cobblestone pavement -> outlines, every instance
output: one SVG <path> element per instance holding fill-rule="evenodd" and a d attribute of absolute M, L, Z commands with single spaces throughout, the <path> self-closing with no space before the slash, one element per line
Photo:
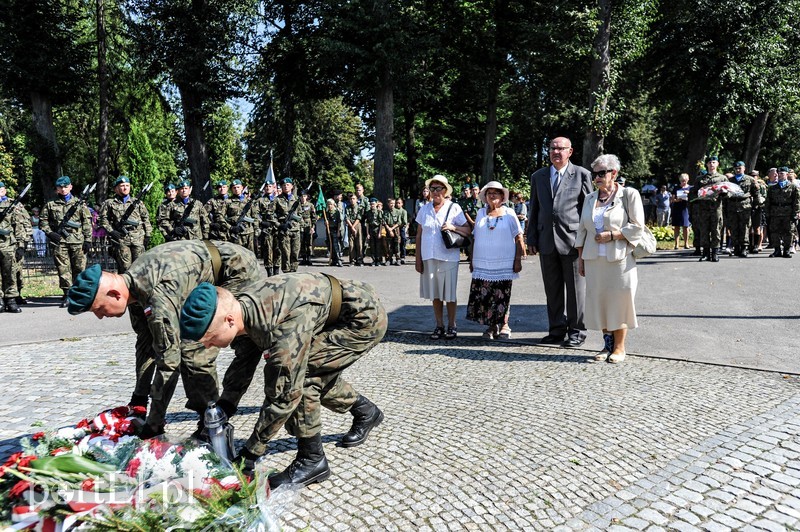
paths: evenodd
<path fill-rule="evenodd" d="M 345 374 L 349 381 L 384 410 L 387 418 L 364 445 L 348 450 L 334 444 L 349 427 L 351 416 L 324 412 L 324 445 L 333 473 L 329 481 L 304 489 L 299 503 L 284 519 L 287 529 L 341 530 L 793 530 L 800 524 L 800 381 L 797 377 L 753 370 L 633 357 L 618 365 L 588 362 L 587 353 L 508 343 L 486 343 L 472 339 L 432 342 L 426 336 L 394 333 Z M 51 427 L 66 425 L 128 400 L 133 380 L 133 334 L 0 348 L 0 372 L 5 392 L 0 400 L 0 458 L 16 449 L 19 437 L 32 433 L 35 420 Z M 233 419 L 239 445 L 250 433 L 263 395 L 257 378 L 244 400 L 243 415 Z M 195 415 L 184 413 L 181 389 L 170 408 L 168 435 L 176 441 L 194 430 Z M 285 467 L 294 456 L 294 441 L 284 433 L 268 450 L 277 470 Z M 220 355 L 220 375 L 232 357 L 230 349 Z"/>

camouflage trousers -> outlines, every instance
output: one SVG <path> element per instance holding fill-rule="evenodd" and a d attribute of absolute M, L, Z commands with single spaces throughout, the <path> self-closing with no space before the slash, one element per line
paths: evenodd
<path fill-rule="evenodd" d="M 283 420 L 277 419 L 269 408 L 275 397 L 289 397 L 291 404 L 291 414 L 286 423 L 286 429 L 292 435 L 299 438 L 315 436 L 321 432 L 321 406 L 340 413 L 348 411 L 358 398 L 358 393 L 341 376 L 342 372 L 363 356 L 382 340 L 388 326 L 387 315 L 374 290 L 369 285 L 356 281 L 341 281 L 343 296 L 341 312 L 337 323 L 327 327 L 313 337 L 308 350 L 304 352 L 305 364 L 296 365 L 298 370 L 286 376 L 287 361 L 269 357 L 264 369 L 265 401 L 253 431 L 245 446 L 252 454 L 261 455 L 266 451 L 269 441 L 281 428 Z"/>
<path fill-rule="evenodd" d="M 254 233 L 250 233 L 246 234 L 241 234 L 236 237 L 232 239 L 233 242 L 255 253 L 255 237 Z"/>
<path fill-rule="evenodd" d="M 792 231 L 793 219 L 789 216 L 771 216 L 769 222 L 769 240 L 776 250 L 781 250 L 781 245 L 785 251 L 790 248 L 793 238 Z"/>
<path fill-rule="evenodd" d="M 737 212 L 730 210 L 726 211 L 725 222 L 730 232 L 731 238 L 731 245 L 737 248 L 742 248 L 748 244 L 751 219 L 751 210 L 747 209 L 742 211 Z"/>
<path fill-rule="evenodd" d="M 132 327 L 137 335 L 135 356 L 136 360 L 136 383 L 132 400 L 145 398 L 149 395 L 152 400 L 147 419 L 147 424 L 155 428 L 164 426 L 166 421 L 166 413 L 180 376 L 187 399 L 186 408 L 196 412 L 202 417 L 209 401 L 216 401 L 218 397 L 218 380 L 216 368 L 216 361 L 219 351 L 216 347 L 206 349 L 200 342 L 180 341 L 180 360 L 166 360 L 160 357 L 154 349 L 152 336 L 143 310 L 138 304 L 128 308 Z"/>
<path fill-rule="evenodd" d="M 281 257 L 280 242 L 276 233 L 272 231 L 262 232 L 260 245 L 261 251 L 261 257 L 266 268 L 280 267 L 281 263 Z"/>
<path fill-rule="evenodd" d="M 81 244 L 51 244 L 51 251 L 58 274 L 59 282 L 59 288 L 66 292 L 71 287 L 77 276 L 80 273 L 86 268 L 86 256 L 83 252 Z"/>
<path fill-rule="evenodd" d="M 386 257 L 390 260 L 394 258 L 400 259 L 400 240 L 399 229 L 394 229 L 394 234 L 390 236 L 388 228 L 387 230 L 387 235 L 384 240 L 384 244 L 385 248 L 384 255 Z"/>
<path fill-rule="evenodd" d="M 692 221 L 696 244 L 705 248 L 719 248 L 721 241 L 721 232 L 722 218 L 719 210 L 713 210 L 706 208 L 698 207 L 695 212 L 695 217 Z"/>
<path fill-rule="evenodd" d="M 370 227 L 369 232 L 369 245 L 370 255 L 372 259 L 372 265 L 378 264 L 381 260 L 382 244 L 383 238 L 380 237 L 380 228 L 376 228 Z"/>
<path fill-rule="evenodd" d="M 299 231 L 290 231 L 281 235 L 280 242 L 281 240 L 281 268 L 284 273 L 297 271 L 299 262 L 300 242 L 301 235 Z"/>
<path fill-rule="evenodd" d="M 110 252 L 117 265 L 117 273 L 121 274 L 128 270 L 136 259 L 145 252 L 145 249 L 143 241 L 136 242 L 115 244 L 115 243 L 110 244 Z"/>
<path fill-rule="evenodd" d="M 8 247 L 0 248 L 0 297 L 7 298 L 13 298 L 19 295 L 14 272 L 14 247 Z"/>
<path fill-rule="evenodd" d="M 362 226 L 360 220 L 356 220 L 354 224 L 354 229 L 351 231 L 349 241 L 349 250 L 350 264 L 363 263 L 363 243 Z"/>
<path fill-rule="evenodd" d="M 301 231 L 301 242 L 299 255 L 301 259 L 306 259 L 310 260 L 313 256 L 313 236 L 311 232 L 311 227 L 304 227 Z"/>
<path fill-rule="evenodd" d="M 23 271 L 24 258 L 20 261 L 14 260 L 13 271 L 13 275 L 16 283 L 17 293 L 19 295 L 21 295 L 23 286 Z"/>

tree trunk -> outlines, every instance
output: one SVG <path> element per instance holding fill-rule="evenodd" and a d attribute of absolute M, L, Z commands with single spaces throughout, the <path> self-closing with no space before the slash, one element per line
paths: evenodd
<path fill-rule="evenodd" d="M 283 158 L 283 163 L 279 168 L 280 175 L 275 178 L 279 185 L 282 178 L 289 177 L 294 177 L 296 181 L 299 176 L 292 175 L 295 146 L 295 131 L 297 119 L 297 115 L 296 110 L 290 95 L 285 95 L 279 99 L 284 109 L 284 113 Z"/>
<path fill-rule="evenodd" d="M 208 155 L 208 150 L 205 139 L 201 99 L 190 89 L 179 85 L 178 88 L 181 96 L 184 118 L 184 127 L 186 139 L 186 149 L 193 188 L 193 196 L 204 202 L 212 197 L 213 191 L 210 182 L 210 165 Z"/>
<path fill-rule="evenodd" d="M 34 149 L 36 157 L 34 174 L 39 177 L 45 199 L 55 199 L 55 181 L 62 173 L 60 162 L 60 155 L 54 127 L 52 111 L 52 104 L 48 96 L 34 91 L 31 95 L 33 125 L 38 135 Z"/>
<path fill-rule="evenodd" d="M 390 73 L 387 68 L 383 72 L 381 83 L 376 92 L 376 119 L 374 169 L 374 187 L 376 196 L 383 201 L 394 194 L 393 163 L 394 159 L 393 124 L 393 89 Z"/>
<path fill-rule="evenodd" d="M 745 137 L 744 156 L 744 160 L 747 171 L 753 170 L 757 164 L 763 136 L 765 130 L 770 116 L 770 111 L 762 111 L 755 116 L 747 129 Z"/>
<path fill-rule="evenodd" d="M 710 129 L 708 123 L 706 121 L 693 123 L 689 135 L 687 149 L 687 153 L 683 169 L 690 177 L 694 177 L 702 167 L 706 149 L 710 133 Z"/>
<path fill-rule="evenodd" d="M 405 134 L 406 153 L 407 185 L 410 197 L 414 197 L 418 192 L 419 185 L 418 154 L 417 155 L 415 132 L 416 134 L 415 122 L 416 114 L 411 110 L 406 108 L 404 112 Z"/>
<path fill-rule="evenodd" d="M 499 86 L 496 79 L 490 84 L 485 132 L 483 149 L 482 172 L 482 185 L 492 180 L 494 176 L 494 165 L 495 145 L 497 129 L 497 101 Z"/>
<path fill-rule="evenodd" d="M 588 168 L 597 156 L 603 153 L 604 139 L 608 126 L 606 113 L 610 89 L 610 48 L 611 26 L 611 0 L 599 0 L 598 4 L 601 23 L 594 40 L 594 56 L 591 67 L 589 103 L 589 117 L 587 129 L 583 144 L 583 166 Z"/>
<path fill-rule="evenodd" d="M 96 177 L 97 186 L 96 191 L 96 202 L 101 205 L 106 198 L 106 191 L 108 187 L 108 105 L 108 81 L 106 59 L 106 37 L 104 0 L 97 0 L 96 7 L 98 48 L 97 52 L 99 91 L 99 117 L 98 140 L 98 153 Z"/>

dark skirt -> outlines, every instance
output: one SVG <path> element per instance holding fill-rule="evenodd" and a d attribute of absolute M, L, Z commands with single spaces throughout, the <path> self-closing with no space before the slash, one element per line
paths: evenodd
<path fill-rule="evenodd" d="M 471 279 L 469 301 L 467 307 L 466 319 L 485 325 L 502 327 L 505 316 L 509 310 L 512 285 L 513 280 L 495 281 L 489 281 L 477 279 Z"/>
<path fill-rule="evenodd" d="M 672 226 L 677 227 L 690 227 L 689 206 L 689 202 L 676 202 L 671 205 Z"/>

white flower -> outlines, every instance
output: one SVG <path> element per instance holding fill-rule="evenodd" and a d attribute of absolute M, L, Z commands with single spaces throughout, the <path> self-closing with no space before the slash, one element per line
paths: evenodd
<path fill-rule="evenodd" d="M 199 447 L 186 453 L 180 463 L 180 468 L 184 476 L 188 477 L 194 486 L 201 486 L 204 479 L 208 478 L 211 474 L 212 469 L 211 462 L 202 458 L 210 452 L 207 448 Z"/>
<path fill-rule="evenodd" d="M 161 481 L 166 481 L 177 478 L 178 476 L 177 466 L 172 462 L 175 458 L 175 453 L 174 449 L 170 449 L 165 453 L 163 457 L 154 464 L 152 471 L 152 478 Z"/>
<path fill-rule="evenodd" d="M 158 460 L 153 452 L 148 449 L 143 449 L 134 456 L 141 461 L 136 475 L 138 480 L 141 481 L 147 480 L 152 476 L 154 468 L 158 462 Z"/>
<path fill-rule="evenodd" d="M 204 516 L 205 512 L 196 504 L 188 504 L 183 507 L 178 513 L 178 515 L 183 522 L 188 523 L 194 523 L 198 519 Z"/>

